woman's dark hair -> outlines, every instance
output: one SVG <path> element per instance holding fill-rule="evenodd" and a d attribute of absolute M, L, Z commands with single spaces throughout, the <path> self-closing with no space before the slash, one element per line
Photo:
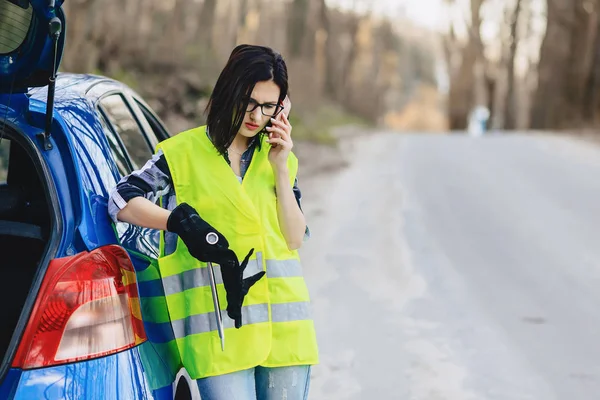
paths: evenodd
<path fill-rule="evenodd" d="M 279 103 L 284 100 L 288 92 L 288 82 L 287 67 L 281 55 L 268 47 L 242 44 L 236 47 L 232 52 L 216 83 L 207 106 L 207 124 L 212 142 L 221 155 L 225 154 L 234 139 L 242 124 L 251 94 L 257 82 L 273 80 L 280 89 Z"/>

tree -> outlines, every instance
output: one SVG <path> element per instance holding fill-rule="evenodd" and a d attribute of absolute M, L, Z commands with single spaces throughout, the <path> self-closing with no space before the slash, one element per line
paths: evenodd
<path fill-rule="evenodd" d="M 516 106 L 517 100 L 515 94 L 514 81 L 515 83 L 515 59 L 518 43 L 518 26 L 522 3 L 522 0 L 516 0 L 515 8 L 510 21 L 510 32 L 509 41 L 510 45 L 509 50 L 507 70 L 507 92 L 505 106 L 504 129 L 516 129 Z"/>
<path fill-rule="evenodd" d="M 448 105 L 450 129 L 465 129 L 470 109 L 476 104 L 487 104 L 484 81 L 485 73 L 485 60 L 483 52 L 483 45 L 480 33 L 481 22 L 480 11 L 485 0 L 471 0 L 470 7 L 470 13 L 471 21 L 468 28 L 468 36 L 465 44 L 461 47 L 458 40 L 454 43 L 446 43 L 447 49 L 448 65 L 453 66 L 452 59 L 457 51 L 460 58 L 460 63 L 457 69 L 450 68 L 450 87 Z M 448 0 L 449 5 L 454 5 L 454 0 Z M 453 29 L 449 35 L 454 36 Z"/>
<path fill-rule="evenodd" d="M 198 41 L 207 49 L 210 49 L 212 46 L 212 35 L 215 18 L 217 0 L 205 0 L 199 16 L 196 32 Z"/>
<path fill-rule="evenodd" d="M 547 0 L 547 24 L 546 33 L 542 44 L 538 69 L 539 79 L 531 115 L 532 128 L 541 129 L 549 129 L 580 125 L 591 122 L 586 117 L 586 102 L 593 100 L 595 95 L 591 93 L 589 87 L 597 85 L 598 56 L 596 56 L 598 39 L 598 3 L 585 0 Z M 588 108 L 587 117 L 591 118 L 591 114 Z"/>
<path fill-rule="evenodd" d="M 310 3 L 309 0 L 293 0 L 289 13 L 288 21 L 288 49 L 291 57 L 300 57 L 302 54 L 303 39 L 304 41 Z"/>

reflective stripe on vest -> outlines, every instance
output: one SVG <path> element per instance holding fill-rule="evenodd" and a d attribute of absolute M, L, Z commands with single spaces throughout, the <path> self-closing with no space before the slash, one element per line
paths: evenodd
<path fill-rule="evenodd" d="M 299 260 L 295 259 L 291 259 L 287 260 L 266 260 L 267 276 L 269 278 L 278 278 L 299 277 L 303 276 L 302 272 L 302 268 Z"/>
<path fill-rule="evenodd" d="M 178 274 L 163 278 L 164 291 L 167 296 L 173 294 L 182 292 L 186 290 L 210 285 L 209 274 L 207 268 L 195 268 Z M 277 278 L 302 277 L 302 268 L 300 262 L 294 258 L 287 260 L 266 260 L 267 278 Z M 257 258 L 249 260 L 248 265 L 244 272 L 244 278 L 251 276 L 262 270 L 262 254 L 257 252 Z M 217 284 L 223 284 L 222 277 L 219 265 L 214 264 L 213 267 L 215 274 L 215 280 Z"/>
<path fill-rule="evenodd" d="M 166 296 L 173 294 L 182 292 L 186 290 L 210 285 L 208 269 L 204 267 L 202 268 L 197 268 L 182 272 L 182 273 L 166 277 L 163 278 L 164 291 Z M 243 275 L 246 278 L 262 271 L 262 253 L 258 252 L 255 259 L 250 259 Z M 221 271 L 219 265 L 213 263 L 213 268 L 215 276 L 215 280 L 217 284 L 223 284 Z"/>
<path fill-rule="evenodd" d="M 175 338 L 182 338 L 186 336 L 200 333 L 204 333 L 217 330 L 214 311 L 190 316 L 186 318 L 172 321 Z M 242 307 L 242 321 L 243 325 L 248 325 L 265 322 L 269 322 L 268 308 L 268 304 L 255 304 L 257 305 L 246 306 Z M 227 316 L 226 310 L 222 310 L 223 322 L 224 329 L 232 328 L 235 326 L 233 320 Z"/>
<path fill-rule="evenodd" d="M 310 302 L 297 302 L 293 303 L 271 304 L 272 318 L 272 322 L 287 322 L 304 320 L 308 320 L 312 319 L 310 307 Z"/>
<path fill-rule="evenodd" d="M 183 319 L 172 321 L 175 338 L 182 338 L 188 335 L 203 333 L 217 330 L 214 314 L 213 312 L 194 315 Z M 271 304 L 272 322 L 288 322 L 312 319 L 309 301 L 292 303 Z M 244 306 L 242 309 L 242 317 L 243 325 L 247 325 L 259 323 L 268 322 L 268 304 L 256 304 L 258 305 Z M 223 310 L 223 324 L 225 329 L 234 327 L 234 321 L 228 317 L 225 310 Z"/>

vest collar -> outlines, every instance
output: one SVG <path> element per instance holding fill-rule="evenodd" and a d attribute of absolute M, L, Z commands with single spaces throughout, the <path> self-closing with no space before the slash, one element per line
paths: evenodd
<path fill-rule="evenodd" d="M 259 150 L 261 149 L 262 143 L 262 138 L 263 134 L 259 133 L 252 138 L 251 139 L 247 149 L 249 149 L 253 150 L 254 146 L 255 147 Z M 207 124 L 205 127 L 207 136 L 210 140 L 212 144 L 212 139 L 209 132 L 209 128 Z M 226 157 L 228 161 L 228 156 L 226 151 Z"/>
<path fill-rule="evenodd" d="M 251 184 L 257 169 L 261 168 L 261 164 L 267 160 L 261 160 L 267 156 L 260 151 L 256 151 L 249 166 L 244 179 L 241 185 L 228 162 L 224 158 L 219 155 L 208 135 L 204 138 L 201 138 L 201 141 L 210 156 L 219 158 L 215 162 L 215 166 L 218 166 L 218 173 L 222 175 L 224 179 L 235 181 L 236 191 L 223 190 L 221 193 L 228 198 L 231 203 L 242 213 L 253 219 L 260 221 L 259 213 L 249 193 L 247 192 L 246 187 Z"/>

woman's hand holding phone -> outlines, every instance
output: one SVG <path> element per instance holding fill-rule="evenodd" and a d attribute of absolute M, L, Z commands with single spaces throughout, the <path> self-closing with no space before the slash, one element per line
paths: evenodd
<path fill-rule="evenodd" d="M 284 114 L 286 118 L 289 118 L 289 116 L 291 109 L 291 101 L 289 98 L 289 96 L 286 96 L 282 103 L 283 107 L 284 107 L 280 114 Z"/>
<path fill-rule="evenodd" d="M 287 95 L 286 98 L 280 103 L 283 107 L 282 111 L 280 111 L 276 118 L 278 121 L 282 121 L 282 117 L 285 116 L 287 119 L 291 110 L 291 101 Z M 281 137 L 275 132 L 269 132 L 269 139 L 277 138 Z M 272 146 L 275 147 L 277 146 L 277 143 L 272 143 Z M 267 126 L 271 127 L 273 123 L 271 123 Z"/>
<path fill-rule="evenodd" d="M 275 169 L 287 168 L 287 158 L 293 146 L 293 143 L 291 137 L 292 127 L 288 119 L 288 116 L 291 109 L 291 102 L 287 95 L 283 102 L 283 109 L 275 118 L 271 118 L 271 126 L 266 128 L 269 135 L 267 142 L 271 144 L 271 148 L 269 152 L 269 160 Z"/>

